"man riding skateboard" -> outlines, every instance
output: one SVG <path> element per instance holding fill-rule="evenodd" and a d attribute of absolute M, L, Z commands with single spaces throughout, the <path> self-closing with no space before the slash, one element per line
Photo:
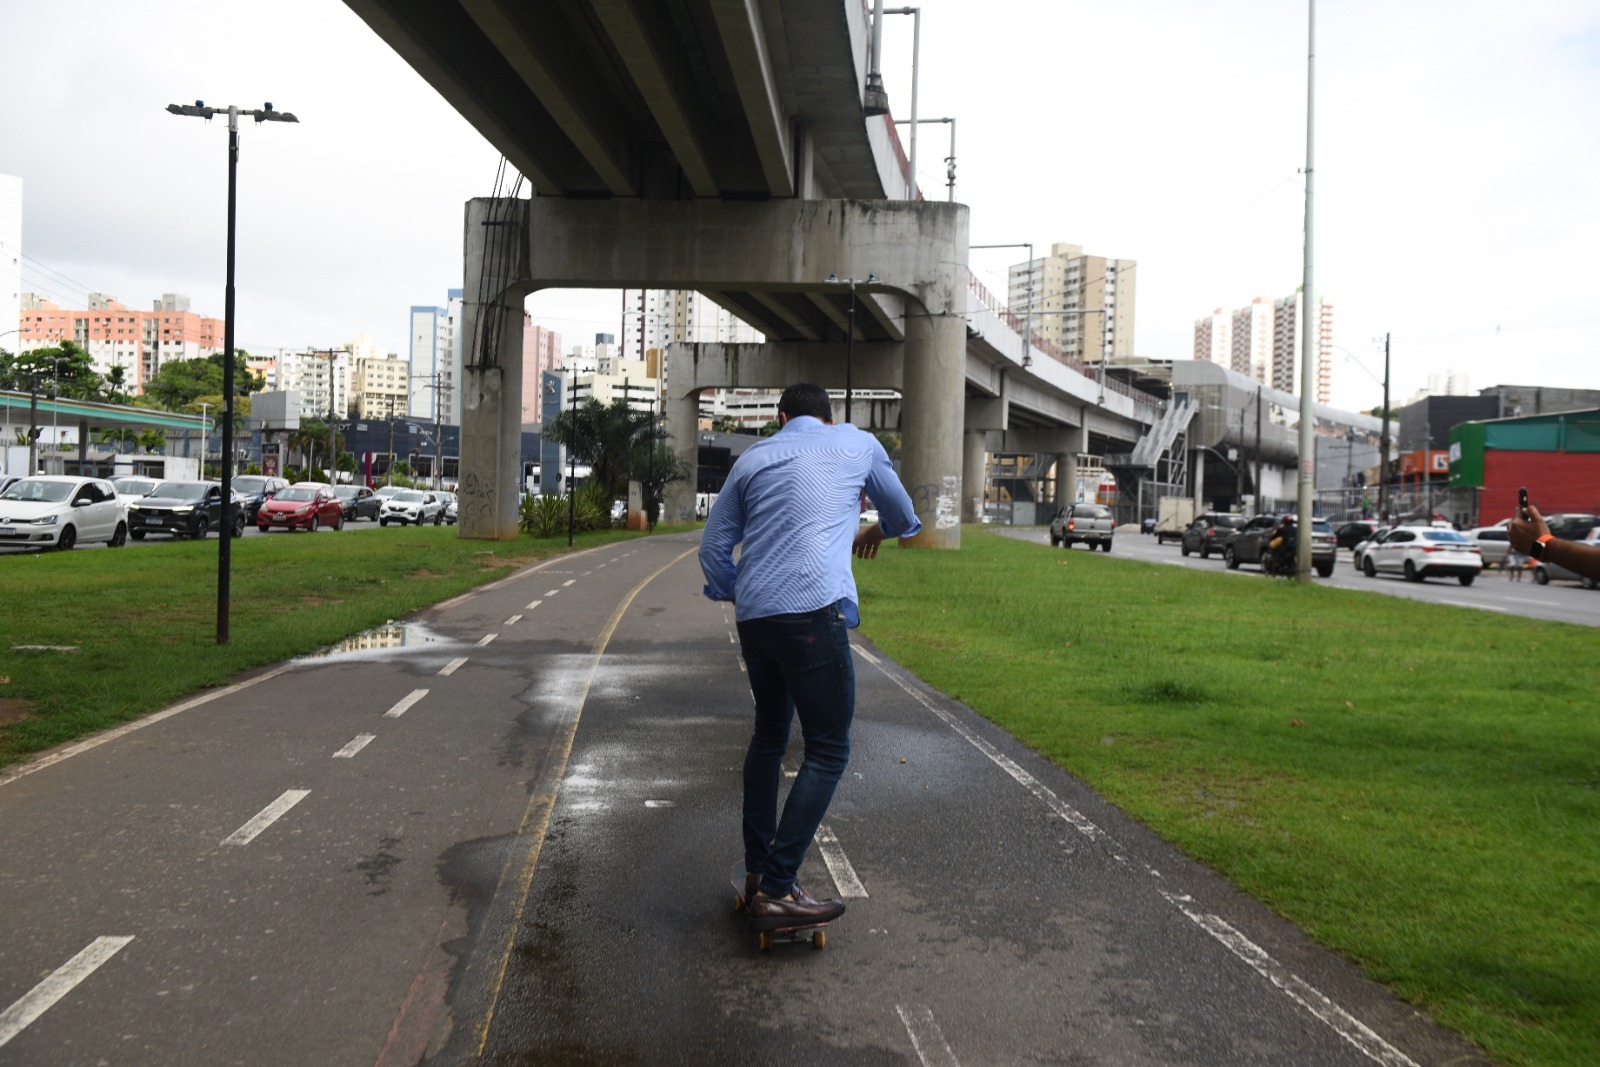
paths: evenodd
<path fill-rule="evenodd" d="M 847 631 L 859 622 L 850 557 L 873 559 L 885 538 L 913 536 L 922 526 L 878 439 L 849 424 L 835 425 L 828 393 L 818 385 L 800 382 L 784 390 L 778 405 L 779 433 L 750 446 L 734 464 L 708 518 L 699 552 L 707 598 L 734 602 L 740 644 L 756 706 L 754 729 L 744 764 L 743 834 L 746 872 L 745 894 L 752 928 L 764 931 L 828 922 L 846 910 L 842 900 L 816 900 L 797 883 L 796 875 L 848 762 L 856 682 Z M 798 716 L 804 741 L 803 760 L 779 819 L 778 797 L 791 720 Z M 878 523 L 860 527 L 863 490 L 878 510 Z"/>

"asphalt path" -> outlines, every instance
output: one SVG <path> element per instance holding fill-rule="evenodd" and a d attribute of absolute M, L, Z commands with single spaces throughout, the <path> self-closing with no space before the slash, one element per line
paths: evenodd
<path fill-rule="evenodd" d="M 752 712 L 729 607 L 703 599 L 693 533 L 641 539 L 556 560 L 432 609 L 329 656 L 289 663 L 0 776 L 0 915 L 0 1064 L 1144 1064 L 1401 1065 L 1479 1063 L 1472 1051 L 963 706 L 925 687 L 867 643 L 856 640 L 859 699 L 852 763 L 801 878 L 817 895 L 843 893 L 850 904 L 823 949 L 783 944 L 764 954 L 733 904 L 725 873 L 739 854 L 739 775 Z"/>
<path fill-rule="evenodd" d="M 1350 551 L 1339 549 L 1334 573 L 1327 579 L 1312 575 L 1315 583 L 1497 613 L 1600 627 L 1600 591 L 1586 590 L 1576 581 L 1553 581 L 1541 587 L 1527 571 L 1520 582 L 1508 581 L 1505 571 L 1489 570 L 1482 572 L 1471 587 L 1463 587 L 1453 578 L 1435 578 L 1412 584 L 1397 575 L 1382 574 L 1371 579 L 1356 570 Z M 1176 541 L 1159 545 L 1153 535 L 1141 535 L 1131 527 L 1123 527 L 1114 536 L 1112 556 L 1236 575 L 1243 580 L 1274 580 L 1263 575 L 1257 566 L 1246 564 L 1228 572 L 1219 553 L 1203 560 L 1196 553 L 1184 558 Z M 1048 529 L 1044 527 L 1001 527 L 1005 535 L 1048 546 Z M 1071 551 L 1088 551 L 1080 545 Z"/>

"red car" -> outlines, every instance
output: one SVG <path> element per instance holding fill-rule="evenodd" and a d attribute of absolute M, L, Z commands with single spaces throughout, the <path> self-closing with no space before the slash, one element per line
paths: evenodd
<path fill-rule="evenodd" d="M 258 529 L 264 534 L 272 529 L 304 529 L 315 532 L 326 522 L 336 530 L 342 529 L 344 522 L 344 507 L 330 486 L 320 483 L 297 483 L 284 489 L 262 503 L 257 514 Z"/>

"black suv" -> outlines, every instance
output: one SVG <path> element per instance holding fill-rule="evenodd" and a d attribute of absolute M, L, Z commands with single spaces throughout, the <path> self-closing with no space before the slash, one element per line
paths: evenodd
<path fill-rule="evenodd" d="M 1241 563 L 1262 563 L 1273 531 L 1284 516 L 1277 514 L 1266 514 L 1252 517 L 1224 547 L 1224 558 L 1227 568 L 1237 569 Z M 1314 518 L 1312 528 L 1312 564 L 1317 574 L 1324 578 L 1330 577 L 1334 570 L 1336 554 L 1336 541 L 1332 529 L 1326 521 Z"/>
<path fill-rule="evenodd" d="M 235 494 L 244 499 L 245 517 L 246 524 L 255 525 L 261 504 L 289 485 L 286 479 L 274 476 L 256 475 L 234 475 L 230 483 Z"/>
<path fill-rule="evenodd" d="M 1246 517 L 1240 514 L 1209 512 L 1199 516 L 1181 532 L 1180 553 L 1184 556 L 1197 552 L 1203 560 L 1214 553 L 1221 554 L 1228 539 L 1246 524 Z"/>
<path fill-rule="evenodd" d="M 148 534 L 162 534 L 200 538 L 206 537 L 211 529 L 220 529 L 222 525 L 222 492 L 220 483 L 213 481 L 162 481 L 149 494 L 128 505 L 128 530 L 135 540 L 141 540 Z M 232 508 L 232 534 L 236 537 L 242 536 L 245 524 L 245 510 L 241 501 Z"/>

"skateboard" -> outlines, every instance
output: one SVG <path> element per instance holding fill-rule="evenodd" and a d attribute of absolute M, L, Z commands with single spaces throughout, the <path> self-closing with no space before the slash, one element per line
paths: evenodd
<path fill-rule="evenodd" d="M 760 951 L 769 951 L 774 943 L 809 941 L 813 948 L 819 950 L 826 946 L 825 929 L 830 923 L 820 922 L 781 927 L 771 930 L 757 931 Z M 748 903 L 744 896 L 747 871 L 743 859 L 735 862 L 729 869 L 728 880 L 734 894 L 736 912 L 744 911 Z"/>

